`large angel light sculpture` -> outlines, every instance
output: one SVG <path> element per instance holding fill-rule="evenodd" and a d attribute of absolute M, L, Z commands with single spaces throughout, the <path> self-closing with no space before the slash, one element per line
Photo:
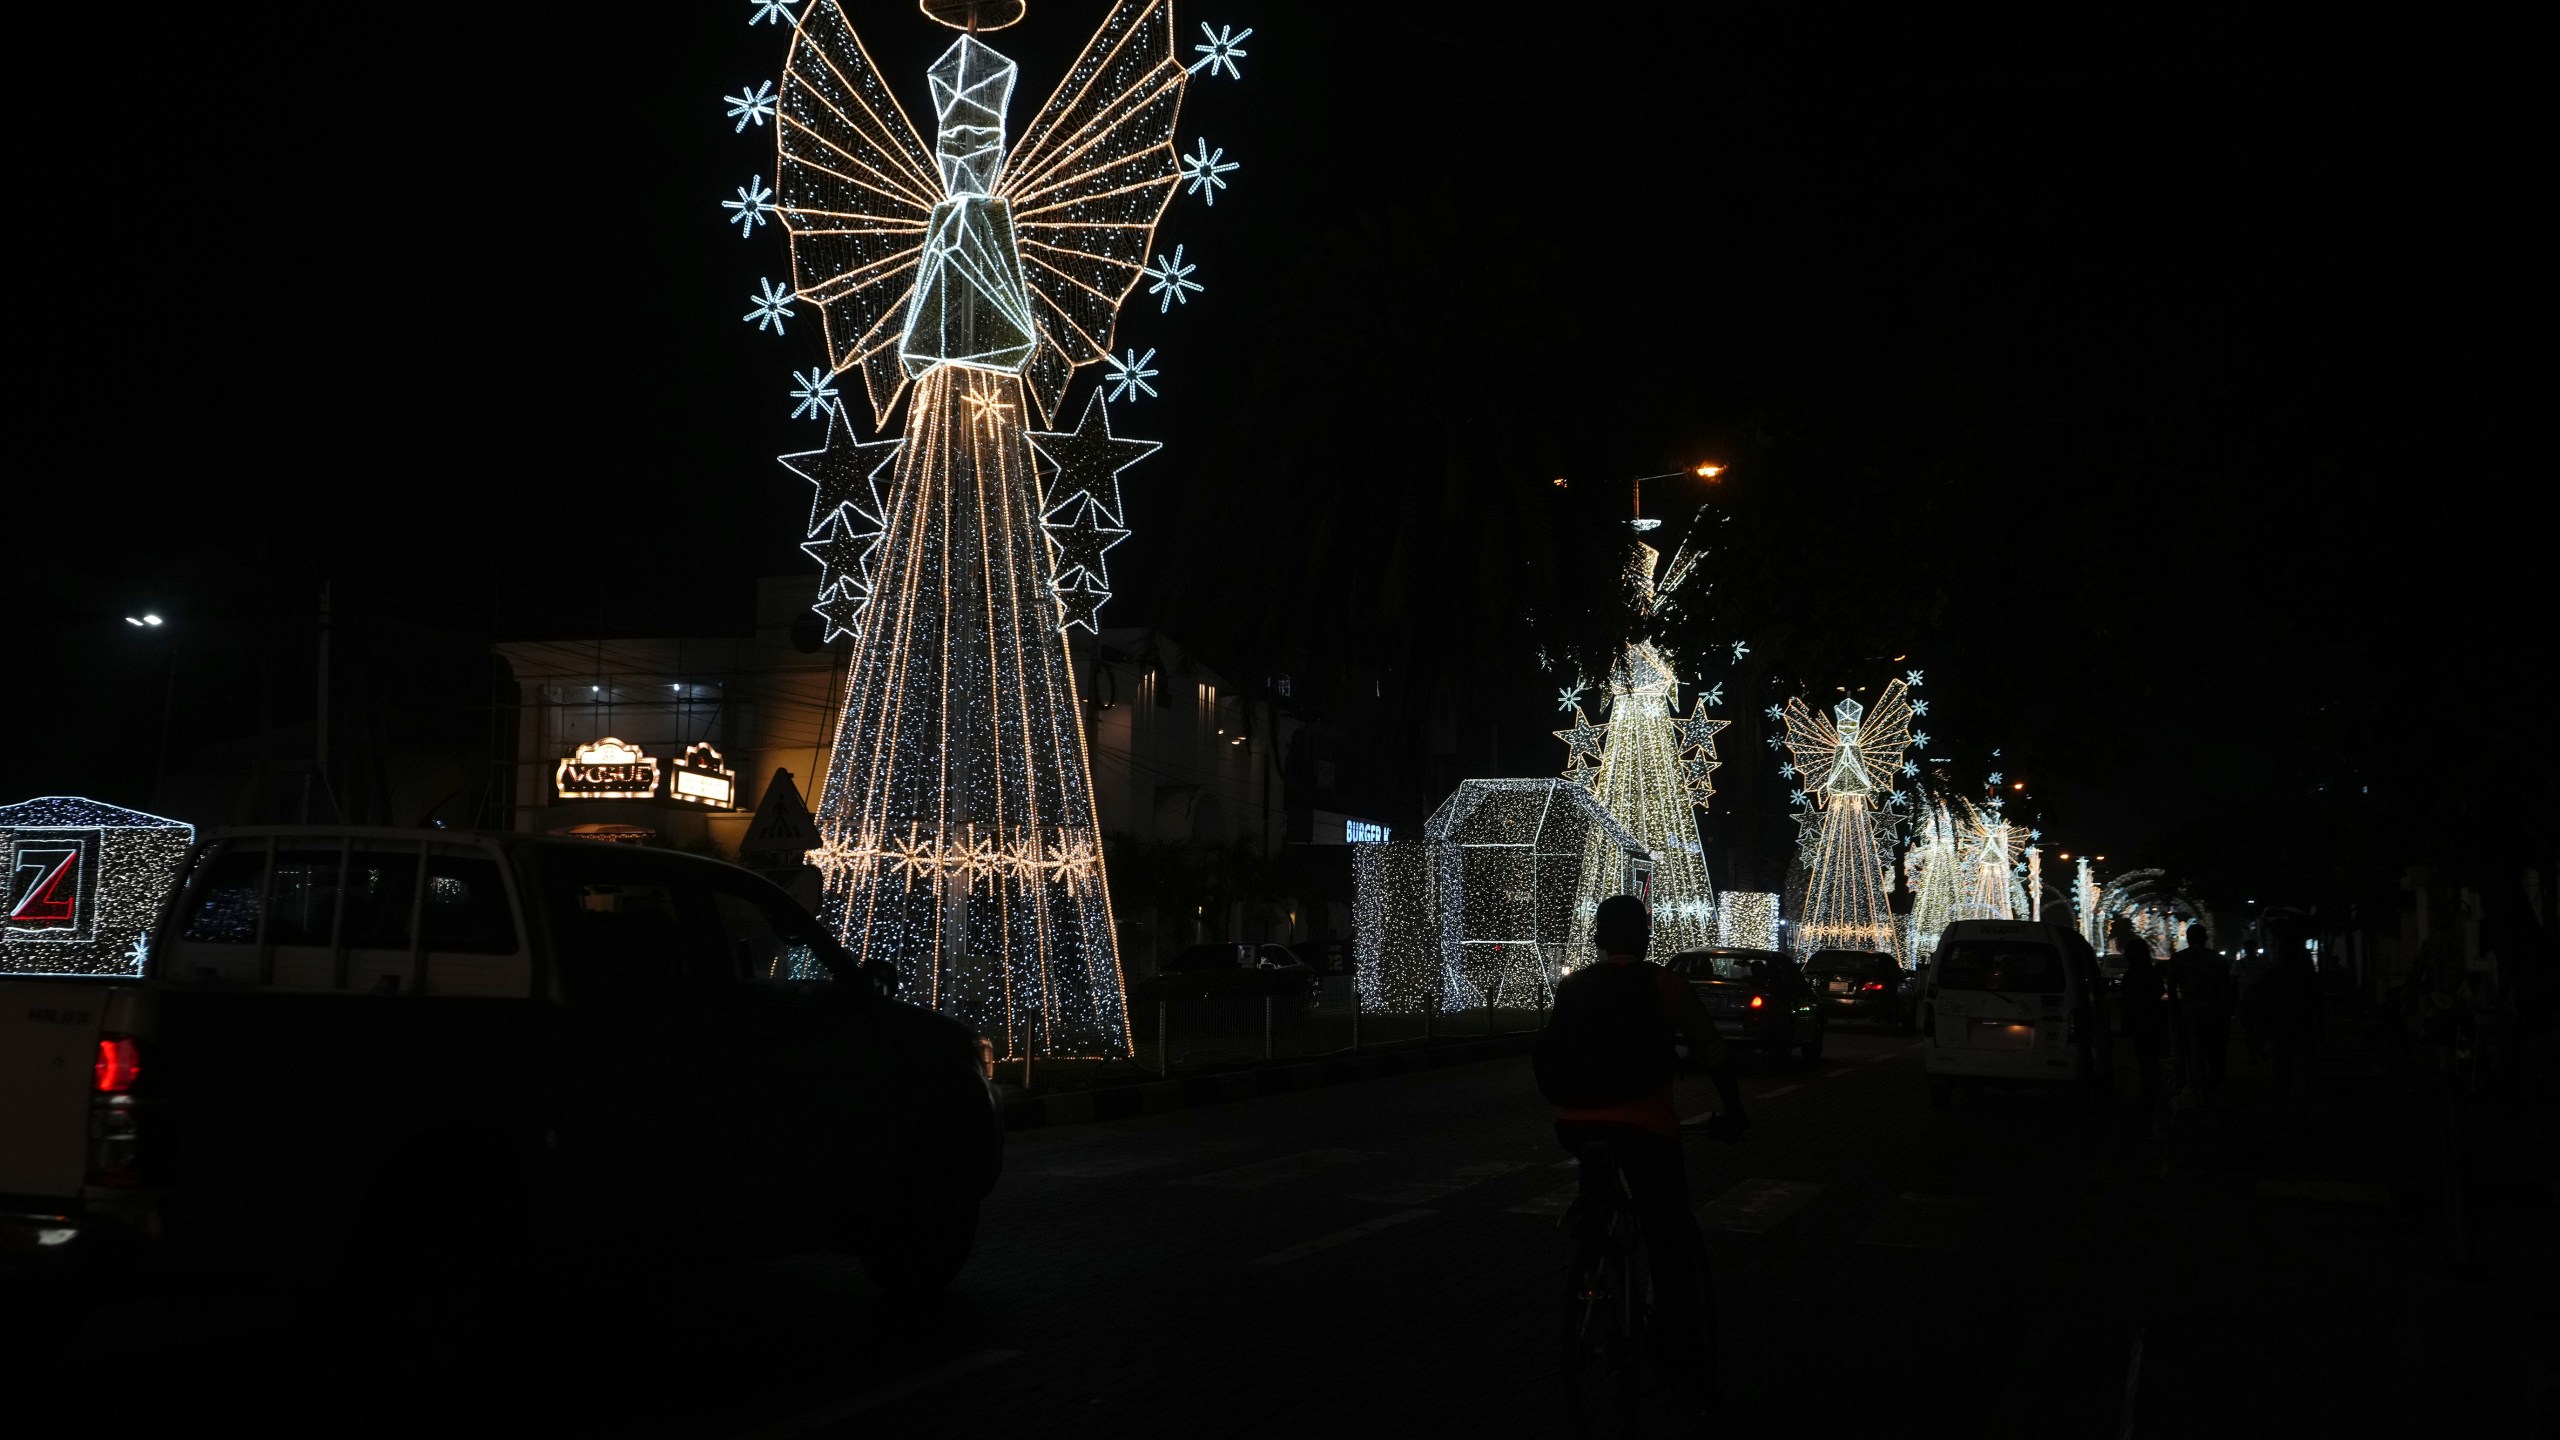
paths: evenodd
<path fill-rule="evenodd" d="M 1913 895 L 1912 951 L 1904 960 L 1916 968 L 1934 953 L 1940 935 L 1955 916 L 1965 870 L 1954 817 L 1947 799 L 1927 799 L 1917 823 L 1913 844 L 1904 859 L 1906 882 Z"/>
<path fill-rule="evenodd" d="M 1884 801 L 1895 789 L 1904 750 L 1913 742 L 1905 681 L 1895 680 L 1871 707 L 1844 697 L 1826 718 L 1795 697 L 1787 703 L 1785 743 L 1814 813 L 1815 827 L 1807 858 L 1807 888 L 1797 931 L 1801 949 L 1836 948 L 1899 954 L 1889 896 L 1891 870 L 1889 837 L 1895 823 Z"/>
<path fill-rule="evenodd" d="M 1672 661 L 1650 641 L 1625 644 L 1611 668 L 1606 724 L 1593 724 L 1576 703 L 1572 728 L 1553 732 L 1568 745 L 1566 777 L 1582 783 L 1653 854 L 1650 900 L 1654 953 L 1663 955 L 1717 944 L 1712 888 L 1695 818 L 1715 795 L 1716 736 L 1729 722 L 1708 718 L 1705 693 L 1697 696 L 1687 717 L 1676 714 L 1679 684 Z M 1625 578 L 1637 617 L 1652 613 L 1695 570 L 1697 553 L 1682 547 L 1657 586 L 1658 551 L 1638 540 L 1632 549 Z M 1600 902 L 1620 889 L 1621 858 L 1596 835 L 1588 841 L 1575 913 L 1586 925 Z"/>
<path fill-rule="evenodd" d="M 839 0 L 813 0 L 795 29 L 778 103 L 778 215 L 789 236 L 794 297 L 819 310 L 834 372 L 855 371 L 881 430 L 904 398 L 904 424 L 894 437 L 862 443 L 839 405 L 825 450 L 785 459 L 818 487 L 809 548 L 825 566 L 819 608 L 834 635 L 856 637 L 843 706 L 818 806 L 824 917 L 856 957 L 897 964 L 910 995 L 980 1028 L 1008 1052 L 1101 1056 L 1126 1052 L 1125 997 L 1065 625 L 1087 625 L 1109 590 L 1103 554 L 1124 535 L 1118 473 L 1157 447 L 1111 434 L 1099 386 L 1073 426 L 1046 432 L 1077 367 L 1107 357 L 1119 306 L 1144 275 L 1155 228 L 1182 175 L 1172 136 L 1185 85 L 1169 0 L 1117 3 L 1039 114 L 1008 144 L 1015 65 L 977 37 L 979 10 L 1010 20 L 1020 5 L 926 4 L 933 18 L 966 30 L 927 72 L 937 129 L 927 146 L 872 62 Z"/>

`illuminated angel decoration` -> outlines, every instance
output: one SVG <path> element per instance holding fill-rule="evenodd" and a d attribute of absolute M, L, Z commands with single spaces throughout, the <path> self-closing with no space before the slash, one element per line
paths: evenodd
<path fill-rule="evenodd" d="M 2026 898 L 2016 873 L 2027 844 L 2026 827 L 2009 822 L 1996 802 L 1986 808 L 1959 802 L 1957 845 L 1960 855 L 1960 881 L 1953 919 L 2018 919 L 2026 908 Z"/>
<path fill-rule="evenodd" d="M 1020 6 L 925 5 L 932 17 L 965 29 L 926 73 L 937 129 L 928 145 L 869 56 L 841 0 L 812 0 L 794 31 L 779 98 L 778 216 L 789 236 L 795 300 L 817 311 L 832 371 L 853 372 L 882 432 L 903 399 L 904 420 L 895 439 L 855 440 L 850 385 L 823 449 L 790 462 L 848 509 L 813 519 L 813 538 L 836 543 L 819 609 L 855 646 L 820 803 L 825 918 L 857 958 L 889 960 L 906 975 L 904 993 L 972 1023 L 1006 1050 L 1096 1056 L 1128 1052 L 1125 1004 L 1077 698 L 1062 626 L 1086 624 L 1109 591 L 1103 553 L 1124 534 L 1117 474 L 1155 446 L 1112 435 L 1098 389 L 1076 423 L 1050 433 L 1076 369 L 1109 358 L 1118 309 L 1144 274 L 1158 222 L 1182 178 L 1173 132 L 1186 84 L 1169 0 L 1120 0 L 1018 140 L 1007 133 L 1017 68 L 960 17 Z"/>
<path fill-rule="evenodd" d="M 1805 948 L 1829 947 L 1897 954 L 1896 930 L 1889 902 L 1891 812 L 1883 802 L 1893 791 L 1904 751 L 1912 742 L 1906 683 L 1896 679 L 1871 708 L 1845 697 L 1826 718 L 1797 698 L 1788 701 L 1785 742 L 1799 773 L 1814 781 L 1808 813 L 1807 889 L 1798 934 Z"/>
<path fill-rule="evenodd" d="M 1688 717 L 1678 715 L 1676 665 L 1654 643 L 1639 641 L 1624 646 L 1609 674 L 1607 724 L 1593 726 L 1576 704 L 1574 727 L 1554 732 L 1569 746 L 1567 776 L 1585 783 L 1611 814 L 1641 841 L 1654 857 L 1650 883 L 1654 953 L 1664 954 L 1716 944 L 1712 887 L 1695 817 L 1715 794 L 1712 776 L 1720 766 L 1714 737 L 1729 723 L 1706 715 L 1707 695 L 1698 695 Z M 1698 555 L 1683 546 L 1657 585 L 1658 550 L 1640 541 L 1633 545 L 1625 578 L 1637 617 L 1652 614 L 1696 568 Z M 1621 858 L 1595 841 L 1589 842 L 1577 910 L 1586 920 L 1601 900 L 1619 892 Z"/>

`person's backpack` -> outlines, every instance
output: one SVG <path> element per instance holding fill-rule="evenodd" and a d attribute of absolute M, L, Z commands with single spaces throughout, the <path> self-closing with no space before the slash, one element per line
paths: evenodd
<path fill-rule="evenodd" d="M 1607 964 L 1593 964 L 1567 977 L 1557 985 L 1554 1007 L 1532 1050 L 1533 1071 L 1542 1097 L 1553 1105 L 1575 1108 L 1603 1106 L 1637 1098 L 1670 1085 L 1674 1075 L 1673 1028 L 1656 987 L 1659 968 L 1649 963 Z"/>

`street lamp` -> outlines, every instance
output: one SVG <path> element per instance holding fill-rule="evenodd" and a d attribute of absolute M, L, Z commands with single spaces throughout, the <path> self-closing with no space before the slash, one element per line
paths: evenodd
<path fill-rule="evenodd" d="M 1629 481 L 1633 491 L 1634 528 L 1641 531 L 1658 527 L 1662 522 L 1658 520 L 1646 522 L 1641 513 L 1641 487 L 1646 481 L 1694 477 L 1714 482 L 1724 473 L 1727 467 L 1716 462 L 1702 462 L 1685 470 L 1634 477 Z M 1568 488 L 1570 482 L 1564 477 L 1557 477 L 1551 482 L 1555 488 Z"/>
<path fill-rule="evenodd" d="M 150 804 L 157 808 L 162 805 L 166 762 L 174 708 L 175 671 L 177 652 L 174 644 L 163 641 L 167 661 L 162 722 L 156 754 Z M 127 615 L 123 617 L 128 625 L 144 631 L 160 631 L 167 625 L 165 619 L 156 612 L 146 611 L 139 615 Z"/>

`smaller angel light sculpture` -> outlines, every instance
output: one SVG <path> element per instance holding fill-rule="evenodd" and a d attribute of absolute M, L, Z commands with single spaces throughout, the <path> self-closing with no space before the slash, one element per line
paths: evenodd
<path fill-rule="evenodd" d="M 1807 861 L 1808 883 L 1798 934 L 1803 947 L 1852 949 L 1898 955 L 1888 891 L 1890 836 L 1896 821 L 1883 802 L 1894 790 L 1904 750 L 1912 743 L 1906 681 L 1894 680 L 1872 707 L 1844 697 L 1826 718 L 1795 697 L 1787 704 L 1785 742 L 1797 773 L 1805 778 L 1816 825 Z"/>

